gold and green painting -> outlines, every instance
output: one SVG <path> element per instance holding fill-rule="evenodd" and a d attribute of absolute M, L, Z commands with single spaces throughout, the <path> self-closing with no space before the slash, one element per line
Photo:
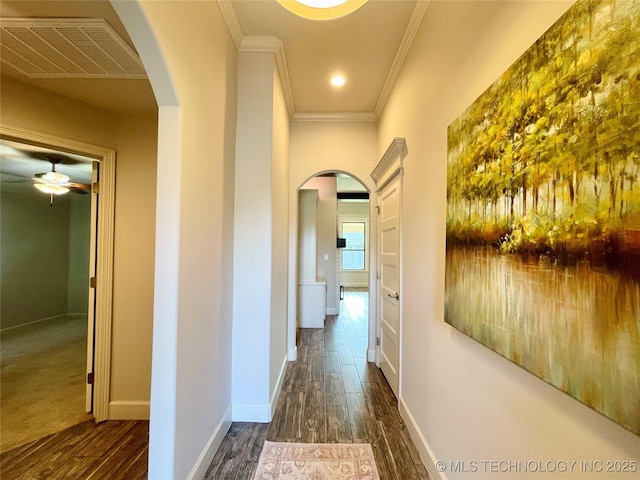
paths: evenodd
<path fill-rule="evenodd" d="M 448 127 L 447 226 L 445 322 L 632 431 L 640 435 L 640 0 L 580 0 Z"/>

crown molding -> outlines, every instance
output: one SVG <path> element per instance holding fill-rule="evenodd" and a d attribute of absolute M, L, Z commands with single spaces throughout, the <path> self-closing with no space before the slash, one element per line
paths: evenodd
<path fill-rule="evenodd" d="M 378 120 L 373 112 L 352 112 L 354 113 L 345 112 L 343 113 L 295 113 L 292 119 L 293 121 L 302 122 L 375 122 Z"/>
<path fill-rule="evenodd" d="M 419 0 L 417 2 L 406 30 L 395 56 L 380 93 L 374 109 L 375 116 L 379 118 L 384 108 L 402 67 L 426 12 L 431 4 L 432 0 L 425 1 Z"/>
<path fill-rule="evenodd" d="M 256 35 L 254 36 L 244 36 L 238 48 L 239 52 L 253 52 L 262 53 L 269 52 L 275 55 L 276 61 L 282 84 L 285 100 L 290 117 L 293 117 L 295 113 L 295 107 L 286 57 L 285 53 L 284 46 L 281 40 L 274 36 L 264 36 Z"/>
<path fill-rule="evenodd" d="M 239 49 L 244 35 L 241 28 L 236 16 L 235 11 L 232 5 L 232 1 L 228 0 L 217 0 L 220 9 L 228 29 L 237 48 Z"/>
<path fill-rule="evenodd" d="M 395 137 L 392 141 L 390 145 L 377 164 L 370 175 L 374 181 L 378 190 L 384 187 L 388 182 L 392 178 L 399 172 L 402 171 L 403 165 L 403 160 L 407 153 L 406 139 L 403 137 Z"/>

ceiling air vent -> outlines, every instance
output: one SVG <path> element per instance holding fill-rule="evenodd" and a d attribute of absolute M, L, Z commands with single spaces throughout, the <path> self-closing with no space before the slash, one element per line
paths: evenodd
<path fill-rule="evenodd" d="M 140 59 L 132 48 L 102 19 L 30 18 L 1 18 L 0 23 L 0 60 L 30 78 L 146 78 L 145 70 Z"/>

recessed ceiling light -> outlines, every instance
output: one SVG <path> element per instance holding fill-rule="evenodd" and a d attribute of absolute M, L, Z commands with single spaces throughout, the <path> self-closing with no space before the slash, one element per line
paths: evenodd
<path fill-rule="evenodd" d="M 368 0 L 277 0 L 282 6 L 291 12 L 301 17 L 313 20 L 330 20 L 340 18 L 354 12 L 365 4 Z"/>
<path fill-rule="evenodd" d="M 342 4 L 347 3 L 348 0 L 295 0 L 296 2 L 310 7 L 317 8 L 331 8 Z"/>
<path fill-rule="evenodd" d="M 334 86 L 338 87 L 343 86 L 346 82 L 345 78 L 343 76 L 339 75 L 336 75 L 331 78 L 331 84 Z"/>

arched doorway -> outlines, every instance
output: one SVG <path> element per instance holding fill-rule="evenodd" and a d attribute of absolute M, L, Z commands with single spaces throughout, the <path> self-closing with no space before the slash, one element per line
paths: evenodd
<path fill-rule="evenodd" d="M 370 292 L 372 273 L 371 265 L 375 265 L 375 245 L 374 226 L 371 221 L 371 204 L 367 187 L 355 176 L 343 171 L 324 171 L 310 177 L 299 186 L 296 197 L 296 240 L 292 243 L 294 264 L 291 270 L 295 282 L 290 282 L 290 294 L 294 306 L 290 315 L 289 334 L 289 360 L 295 359 L 298 328 L 318 326 L 317 319 L 324 320 L 325 316 L 336 316 L 343 312 L 351 292 L 361 307 L 360 316 L 364 315 L 365 323 L 358 327 L 363 351 L 369 361 L 375 361 L 375 321 L 375 313 L 371 307 Z M 320 290 L 325 292 L 324 298 L 319 299 L 313 292 Z M 312 316 L 312 324 L 307 323 Z"/>

